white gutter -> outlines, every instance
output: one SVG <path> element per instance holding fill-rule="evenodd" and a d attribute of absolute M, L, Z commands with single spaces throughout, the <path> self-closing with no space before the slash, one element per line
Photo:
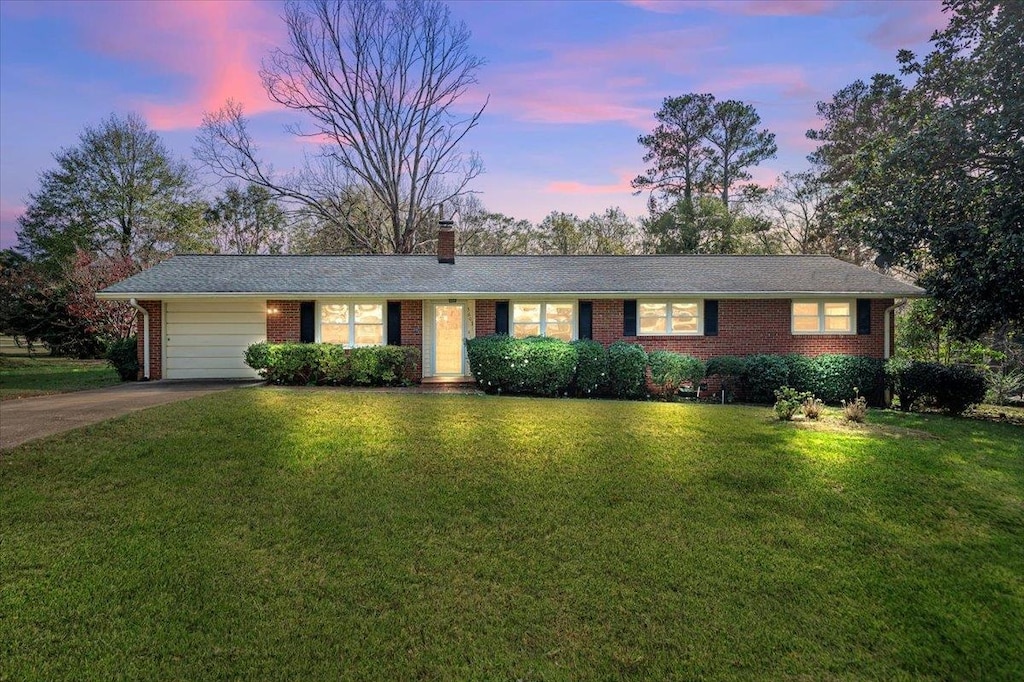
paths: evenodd
<path fill-rule="evenodd" d="M 129 300 L 130 305 L 143 314 L 143 357 L 144 365 L 143 370 L 144 380 L 150 380 L 150 335 L 149 314 L 147 310 L 138 304 L 134 297 Z"/>

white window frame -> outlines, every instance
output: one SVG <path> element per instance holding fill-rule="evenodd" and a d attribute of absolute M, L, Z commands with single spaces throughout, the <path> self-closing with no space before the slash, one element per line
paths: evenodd
<path fill-rule="evenodd" d="M 509 302 L 509 333 L 512 338 L 520 338 L 515 335 L 515 305 L 540 305 L 540 336 L 547 337 L 546 329 L 547 321 L 546 310 L 548 304 L 561 305 L 571 304 L 572 312 L 570 321 L 571 341 L 578 340 L 578 301 L 561 299 L 563 300 L 518 300 Z"/>
<path fill-rule="evenodd" d="M 327 305 L 349 305 L 348 336 L 348 342 L 341 344 L 344 348 L 367 347 L 387 345 L 387 301 L 358 299 L 320 299 L 315 302 L 315 339 L 316 343 L 322 343 L 322 306 Z M 382 340 L 380 344 L 355 344 L 355 305 L 372 305 L 381 305 L 382 316 Z"/>
<path fill-rule="evenodd" d="M 637 327 L 636 332 L 638 336 L 652 337 L 673 336 L 704 336 L 704 299 L 648 299 L 637 301 L 636 322 Z M 650 304 L 666 305 L 665 317 L 666 327 L 666 332 L 648 333 L 643 332 L 641 328 L 641 306 Z M 672 304 L 692 304 L 697 303 L 697 326 L 696 331 L 672 331 Z"/>
<path fill-rule="evenodd" d="M 827 299 L 791 299 L 791 334 L 797 336 L 839 336 L 856 335 L 856 299 L 840 299 L 831 298 Z M 849 323 L 848 331 L 833 331 L 825 329 L 825 312 L 826 304 L 834 304 L 837 303 L 847 304 L 850 312 L 847 318 Z M 796 329 L 795 322 L 795 309 L 797 304 L 814 304 L 818 306 L 818 329 L 814 331 L 801 331 Z"/>

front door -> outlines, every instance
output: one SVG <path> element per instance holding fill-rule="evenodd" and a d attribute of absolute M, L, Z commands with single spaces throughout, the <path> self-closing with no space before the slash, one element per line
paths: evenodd
<path fill-rule="evenodd" d="M 465 313 L 465 305 L 460 303 L 453 304 L 434 304 L 434 374 L 438 376 L 465 376 L 464 365 Z"/>

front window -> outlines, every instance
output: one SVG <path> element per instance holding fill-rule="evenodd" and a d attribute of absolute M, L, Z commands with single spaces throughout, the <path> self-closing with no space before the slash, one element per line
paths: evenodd
<path fill-rule="evenodd" d="M 638 303 L 639 335 L 695 335 L 700 334 L 700 301 L 692 301 L 680 300 L 678 301 L 643 302 Z"/>
<path fill-rule="evenodd" d="M 320 304 L 320 342 L 338 344 L 348 347 L 384 345 L 384 306 L 380 303 L 363 303 L 333 302 Z"/>
<path fill-rule="evenodd" d="M 853 332 L 853 305 L 851 301 L 794 301 L 792 305 L 792 330 L 794 334 L 848 334 Z"/>
<path fill-rule="evenodd" d="M 545 336 L 568 341 L 572 341 L 575 324 L 575 305 L 571 302 L 539 302 L 537 303 L 514 303 L 512 307 L 512 335 L 517 338 L 522 338 L 530 336 Z"/>

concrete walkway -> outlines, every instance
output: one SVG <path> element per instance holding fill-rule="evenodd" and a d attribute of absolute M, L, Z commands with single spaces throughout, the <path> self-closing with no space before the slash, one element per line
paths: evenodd
<path fill-rule="evenodd" d="M 259 382 L 231 381 L 162 381 L 154 382 L 125 383 L 108 388 L 4 401 L 0 402 L 0 450 L 9 449 L 25 442 L 114 418 L 132 412 L 155 406 L 183 400 L 231 388 L 252 385 Z"/>

